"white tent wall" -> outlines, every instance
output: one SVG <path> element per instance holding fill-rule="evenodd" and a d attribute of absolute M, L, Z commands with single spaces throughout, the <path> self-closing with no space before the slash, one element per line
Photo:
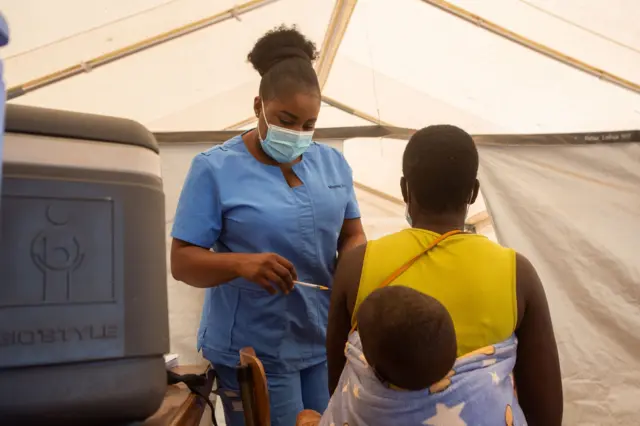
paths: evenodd
<path fill-rule="evenodd" d="M 537 268 L 548 298 L 560 353 L 565 395 L 565 425 L 637 425 L 640 417 L 640 307 L 640 266 L 637 255 L 640 250 L 640 196 L 640 143 L 606 145 L 481 147 L 481 178 L 500 241 L 524 254 Z"/>

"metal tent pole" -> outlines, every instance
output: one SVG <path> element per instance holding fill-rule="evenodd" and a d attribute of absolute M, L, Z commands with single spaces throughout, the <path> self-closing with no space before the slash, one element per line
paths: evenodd
<path fill-rule="evenodd" d="M 317 63 L 316 70 L 320 84 L 322 90 L 329 78 L 330 71 L 349 24 L 358 0 L 337 0 L 321 47 L 320 58 Z"/>
<path fill-rule="evenodd" d="M 375 124 L 385 126 L 396 127 L 392 124 L 384 121 L 378 118 L 364 112 L 351 107 L 345 104 L 327 96 L 322 96 L 322 100 L 327 104 L 342 111 Z"/>

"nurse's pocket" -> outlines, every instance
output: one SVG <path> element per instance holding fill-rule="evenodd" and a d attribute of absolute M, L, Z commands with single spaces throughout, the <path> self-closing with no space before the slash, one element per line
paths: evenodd
<path fill-rule="evenodd" d="M 256 286 L 256 290 L 238 287 L 239 298 L 235 318 L 235 323 L 232 338 L 232 346 L 239 349 L 248 346 L 253 347 L 260 356 L 267 356 L 275 358 L 279 358 L 281 352 L 280 348 L 287 329 L 287 323 L 286 296 L 280 294 L 272 295 Z"/>
<path fill-rule="evenodd" d="M 331 185 L 327 188 L 314 192 L 314 206 L 317 219 L 317 225 L 319 229 L 326 231 L 339 233 L 343 223 L 347 205 L 349 201 L 349 194 L 348 187 L 339 183 L 338 185 Z"/>
<path fill-rule="evenodd" d="M 200 330 L 201 335 L 200 340 L 204 346 L 221 351 L 235 351 L 232 345 L 232 341 L 235 319 L 240 301 L 239 290 L 231 285 L 222 285 L 207 290 L 207 297 L 208 299 L 203 308 L 205 321 Z"/>

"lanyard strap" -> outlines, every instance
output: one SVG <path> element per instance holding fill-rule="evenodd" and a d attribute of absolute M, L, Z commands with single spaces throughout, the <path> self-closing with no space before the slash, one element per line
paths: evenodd
<path fill-rule="evenodd" d="M 410 268 L 417 261 L 447 238 L 451 236 L 463 233 L 461 230 L 453 230 L 441 235 L 429 244 L 423 251 L 419 253 L 387 277 L 376 289 L 380 289 L 388 286 Z M 351 333 L 357 329 L 357 319 L 354 319 L 354 324 L 351 330 Z M 354 315 L 355 318 L 355 312 Z"/>

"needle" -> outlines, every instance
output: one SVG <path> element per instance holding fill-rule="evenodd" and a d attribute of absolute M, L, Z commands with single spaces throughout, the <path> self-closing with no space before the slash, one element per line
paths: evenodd
<path fill-rule="evenodd" d="M 299 281 L 294 281 L 295 284 L 306 287 L 313 288 L 321 290 L 329 290 L 329 288 L 325 286 L 314 284 L 307 283 Z"/>

